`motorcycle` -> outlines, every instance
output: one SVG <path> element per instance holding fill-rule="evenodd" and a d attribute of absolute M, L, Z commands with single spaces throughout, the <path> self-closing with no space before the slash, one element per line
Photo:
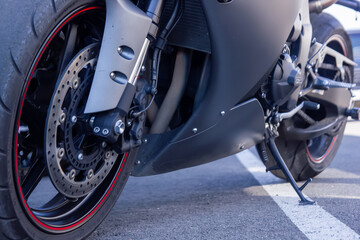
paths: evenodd
<path fill-rule="evenodd" d="M 314 204 L 301 193 L 304 187 L 331 163 L 340 145 L 348 116 L 359 121 L 360 111 L 352 106 L 353 72 L 354 63 L 351 42 L 340 23 L 322 10 L 336 3 L 360 11 L 359 2 L 352 0 L 283 1 L 279 0 L 138 0 L 77 0 L 21 1 L 16 0 L 3 3 L 1 12 L 0 81 L 0 239 L 82 239 L 90 235 L 104 219 L 116 202 L 129 176 L 147 176 L 195 166 L 225 157 L 255 146 L 268 171 L 289 181 L 299 196 L 301 204 Z M 296 181 L 306 180 L 305 184 L 299 188 Z"/>

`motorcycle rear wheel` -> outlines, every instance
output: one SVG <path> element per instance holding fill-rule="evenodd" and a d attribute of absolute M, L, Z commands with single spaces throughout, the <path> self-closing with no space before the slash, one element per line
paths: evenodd
<path fill-rule="evenodd" d="M 76 169 L 76 164 L 58 167 L 58 170 L 65 170 L 67 166 L 74 169 L 72 181 L 83 181 L 92 186 L 80 194 L 75 192 L 64 194 L 73 185 L 60 189 L 61 185 L 55 183 L 46 160 L 46 145 L 63 141 L 64 130 L 55 130 L 58 135 L 53 142 L 47 142 L 46 125 L 50 118 L 52 102 L 57 94 L 53 91 L 61 88 L 60 80 L 66 77 L 68 67 L 82 65 L 75 60 L 86 55 L 86 50 L 94 50 L 101 40 L 105 16 L 105 6 L 101 1 L 85 0 L 41 1 L 8 1 L 2 8 L 0 34 L 2 39 L 0 65 L 0 196 L 0 239 L 83 239 L 93 232 L 108 214 L 116 202 L 128 178 L 134 162 L 134 153 L 107 156 L 112 159 L 110 170 L 102 175 L 96 175 L 96 168 L 101 169 L 107 164 L 104 153 L 98 155 L 97 166 L 90 170 L 85 167 Z M 83 75 L 96 60 L 96 53 L 91 61 L 75 74 L 82 74 L 81 85 L 73 89 L 80 89 L 83 84 L 86 92 L 87 81 L 91 81 L 91 74 Z M 98 146 L 88 145 L 82 156 L 86 157 L 101 151 L 101 141 Z M 86 94 L 69 90 L 69 96 L 77 95 L 85 98 L 80 101 L 86 102 Z M 74 140 L 82 130 L 79 126 L 73 133 Z M 101 179 L 93 186 L 90 180 L 93 176 Z M 63 174 L 63 179 L 71 175 L 71 171 Z M 112 152 L 103 143 L 102 148 Z M 69 153 L 62 152 L 57 154 L 63 156 Z M 84 105 L 78 102 L 79 110 Z M 20 17 L 14 18 L 20 12 Z"/>
<path fill-rule="evenodd" d="M 304 141 L 290 140 L 286 139 L 286 128 L 296 120 L 296 116 L 289 120 L 287 124 L 282 124 L 279 128 L 279 137 L 275 141 L 280 153 L 291 173 L 296 181 L 302 181 L 316 176 L 326 169 L 330 164 L 334 158 L 340 146 L 343 136 L 346 124 L 346 119 L 337 127 L 339 128 L 335 136 L 325 134 L 317 138 Z M 328 14 L 323 13 L 321 14 L 312 14 L 311 19 L 313 27 L 313 36 L 321 43 L 327 43 L 328 46 L 343 54 L 353 60 L 352 44 L 348 35 L 341 25 L 335 18 Z M 260 144 L 256 147 L 260 156 L 268 168 L 275 166 L 276 162 L 267 146 L 265 150 L 269 161 L 264 160 Z M 347 66 L 347 82 L 353 82 L 353 69 Z M 271 170 L 271 173 L 280 178 L 287 179 L 281 170 Z M 321 76 L 333 78 L 329 75 L 333 74 L 325 69 L 318 69 Z M 329 63 L 332 61 L 329 58 Z"/>

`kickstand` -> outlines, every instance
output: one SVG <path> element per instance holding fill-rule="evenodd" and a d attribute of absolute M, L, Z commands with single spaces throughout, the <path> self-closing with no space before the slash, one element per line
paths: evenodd
<path fill-rule="evenodd" d="M 307 199 L 306 199 L 302 192 L 302 191 L 306 186 L 306 185 L 313 180 L 310 178 L 300 187 L 299 188 L 295 181 L 284 161 L 279 152 L 274 140 L 274 138 L 270 138 L 269 141 L 268 145 L 271 152 L 276 161 L 278 166 L 282 171 L 298 195 L 300 199 L 300 205 L 311 205 L 316 203 Z"/>

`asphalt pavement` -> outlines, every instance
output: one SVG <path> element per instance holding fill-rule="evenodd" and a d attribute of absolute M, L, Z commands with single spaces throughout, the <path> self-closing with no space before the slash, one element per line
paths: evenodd
<path fill-rule="evenodd" d="M 131 177 L 116 205 L 108 217 L 89 238 L 89 240 L 142 239 L 359 239 L 360 229 L 360 122 L 348 122 L 348 124 L 342 144 L 332 164 L 309 184 L 304 191 L 307 196 L 318 203 L 314 206 L 299 206 L 295 195 L 288 183 L 278 179 L 265 171 L 253 148 L 236 155 L 204 165 L 161 175 L 139 178 Z"/>

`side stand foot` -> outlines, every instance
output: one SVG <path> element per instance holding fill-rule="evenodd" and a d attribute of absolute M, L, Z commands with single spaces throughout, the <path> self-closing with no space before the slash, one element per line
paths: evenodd
<path fill-rule="evenodd" d="M 270 138 L 269 141 L 268 145 L 271 152 L 279 167 L 287 178 L 290 183 L 300 199 L 299 204 L 302 205 L 311 205 L 316 203 L 307 199 L 306 199 L 302 192 L 302 190 L 306 187 L 308 183 L 312 181 L 311 177 L 310 179 L 309 179 L 299 188 L 294 179 L 291 173 L 285 163 L 279 152 L 275 143 L 274 138 Z"/>

